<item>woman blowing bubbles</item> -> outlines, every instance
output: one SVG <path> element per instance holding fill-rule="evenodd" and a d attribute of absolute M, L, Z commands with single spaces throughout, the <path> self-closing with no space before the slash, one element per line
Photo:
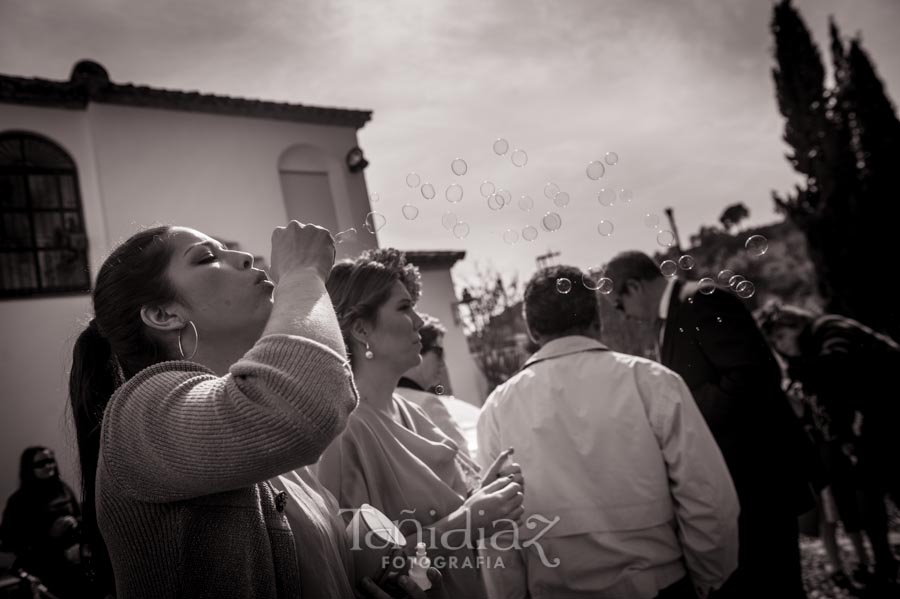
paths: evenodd
<path fill-rule="evenodd" d="M 85 522 L 98 546 L 97 525 L 109 554 L 117 597 L 298 597 L 304 590 L 293 533 L 283 500 L 265 480 L 314 462 L 344 427 L 357 399 L 338 324 L 324 284 L 334 258 L 333 240 L 325 228 L 293 222 L 272 232 L 271 270 L 277 289 L 248 254 L 230 250 L 198 231 L 177 227 L 159 227 L 140 232 L 119 246 L 101 267 L 93 294 L 94 318 L 75 344 L 70 384 L 71 401 L 77 429 L 85 496 Z M 325 562 L 317 568 L 343 568 L 344 564 Z M 109 592 L 113 581 L 98 568 Z"/>

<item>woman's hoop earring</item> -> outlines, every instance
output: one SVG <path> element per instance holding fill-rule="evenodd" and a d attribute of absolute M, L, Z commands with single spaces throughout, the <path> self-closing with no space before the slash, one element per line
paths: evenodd
<path fill-rule="evenodd" d="M 186 326 L 179 330 L 178 339 L 178 348 L 182 359 L 189 360 L 193 358 L 199 345 L 199 335 L 196 327 L 193 322 L 189 320 Z M 187 328 L 188 324 L 192 328 L 195 336 L 195 346 L 190 356 L 185 356 L 182 343 L 182 339 L 183 331 Z"/>
<path fill-rule="evenodd" d="M 367 341 L 366 343 L 366 350 L 364 354 L 365 358 L 370 360 L 374 358 L 374 354 L 371 350 L 369 345 Z"/>

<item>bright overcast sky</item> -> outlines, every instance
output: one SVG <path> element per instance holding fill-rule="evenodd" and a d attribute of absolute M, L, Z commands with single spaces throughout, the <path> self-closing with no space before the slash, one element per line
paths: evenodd
<path fill-rule="evenodd" d="M 751 225 L 775 221 L 769 190 L 790 188 L 796 179 L 786 162 L 771 75 L 771 3 L 759 0 L 408 0 L 382 2 L 309 0 L 82 0 L 71 2 L 0 0 L 0 73 L 65 80 L 77 59 L 92 58 L 107 67 L 113 81 L 280 101 L 374 110 L 373 120 L 360 131 L 360 142 L 371 164 L 365 173 L 369 190 L 381 196 L 372 206 L 388 220 L 379 234 L 381 243 L 407 249 L 465 249 L 469 256 L 456 272 L 464 280 L 476 263 L 527 276 L 533 271 L 535 256 L 550 249 L 561 252 L 561 261 L 587 268 L 626 248 L 656 249 L 656 232 L 644 225 L 644 216 L 673 206 L 683 242 L 703 224 L 714 224 L 725 206 L 742 201 L 751 209 Z M 898 100 L 900 85 L 900 3 L 895 0 L 801 0 L 796 2 L 822 49 L 827 51 L 827 16 L 833 13 L 846 36 L 860 32 L 892 99 Z M 549 209 L 562 215 L 562 228 L 553 234 L 542 231 L 534 242 L 503 243 L 503 231 L 538 225 Z M 512 192 L 513 204 L 498 212 L 489 211 L 478 189 L 485 178 Z M 528 165 L 519 169 L 491 150 L 497 136 L 528 152 Z M 600 187 L 629 188 L 636 199 L 629 205 L 600 206 L 595 197 Z M 621 157 L 600 182 L 588 180 L 584 167 L 611 151 Z M 460 240 L 441 227 L 441 217 L 449 209 L 470 224 L 470 235 Z M 556 208 L 542 191 L 548 180 L 556 183 L 573 198 L 566 208 Z M 405 184 L 410 171 L 437 188 L 437 197 L 429 201 Z M 452 206 L 444 199 L 444 188 L 455 181 L 464 187 L 464 200 Z M 466 159 L 469 169 L 463 178 L 451 174 L 450 163 L 456 156 Z M 534 198 L 535 210 L 522 212 L 515 201 L 524 193 Z M 420 215 L 410 222 L 400 214 L 405 202 L 417 206 Z M 600 219 L 612 222 L 615 230 L 608 238 L 596 233 Z"/>

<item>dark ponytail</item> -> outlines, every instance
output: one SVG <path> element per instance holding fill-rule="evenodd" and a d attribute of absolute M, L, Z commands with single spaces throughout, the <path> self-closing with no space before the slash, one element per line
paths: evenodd
<path fill-rule="evenodd" d="M 81 333 L 75 343 L 69 383 L 71 408 L 75 424 L 81 469 L 83 524 L 83 537 L 91 550 L 91 559 L 87 565 L 91 577 L 96 586 L 105 593 L 114 591 L 113 577 L 108 555 L 97 524 L 95 502 L 96 469 L 99 458 L 101 425 L 104 411 L 111 396 L 122 380 L 108 341 L 99 332 L 96 321 L 92 320 L 90 325 Z"/>
<path fill-rule="evenodd" d="M 84 533 L 91 550 L 91 558 L 88 569 L 98 590 L 114 594 L 114 582 L 111 562 L 97 524 L 95 483 L 99 458 L 103 414 L 116 388 L 133 375 L 151 365 L 169 358 L 159 340 L 148 331 L 141 318 L 141 307 L 165 304 L 176 299 L 177 295 L 166 275 L 172 253 L 166 239 L 170 228 L 164 226 L 141 231 L 117 247 L 101 266 L 93 292 L 94 317 L 75 342 L 69 382 L 69 396 L 76 432 L 81 470 Z"/>

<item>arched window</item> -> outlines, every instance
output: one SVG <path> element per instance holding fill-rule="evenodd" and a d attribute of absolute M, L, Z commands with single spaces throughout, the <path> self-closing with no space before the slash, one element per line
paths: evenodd
<path fill-rule="evenodd" d="M 91 290 L 87 256 L 87 243 L 75 163 L 65 151 L 50 140 L 34 134 L 19 132 L 0 133 L 0 297 L 7 298 L 41 294 L 54 294 L 70 292 L 86 292 Z"/>

